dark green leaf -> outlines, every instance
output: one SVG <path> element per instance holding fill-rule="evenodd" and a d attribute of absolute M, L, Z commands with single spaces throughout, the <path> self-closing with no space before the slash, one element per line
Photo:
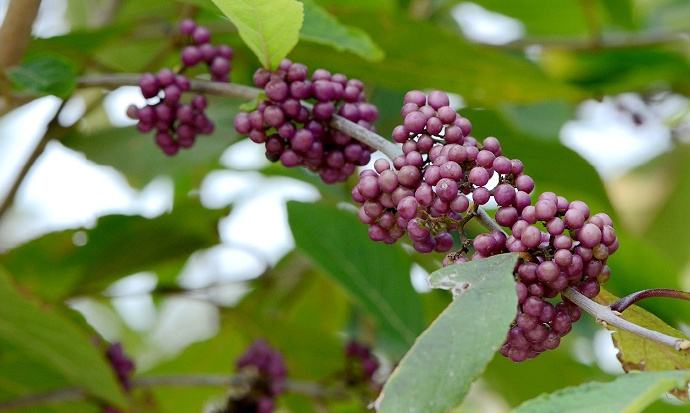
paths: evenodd
<path fill-rule="evenodd" d="M 313 0 L 301 0 L 304 4 L 304 23 L 301 30 L 300 37 L 305 40 L 329 46 L 341 51 L 349 51 L 371 61 L 380 61 L 383 57 L 383 52 L 372 40 L 366 32 L 358 28 L 344 25 L 338 21 L 336 17 L 332 15 L 322 8 Z"/>
<path fill-rule="evenodd" d="M 12 82 L 14 87 L 20 90 L 45 95 L 55 95 L 59 97 L 66 97 L 71 94 L 76 84 L 76 70 L 73 64 L 68 60 L 60 56 L 49 54 L 35 55 L 29 58 L 17 67 L 11 68 L 8 72 L 9 77 Z"/>
<path fill-rule="evenodd" d="M 162 267 L 173 265 L 180 267 L 194 251 L 214 245 L 218 242 L 217 223 L 223 212 L 205 209 L 192 201 L 177 203 L 172 212 L 153 219 L 136 216 L 108 216 L 100 218 L 95 228 L 84 232 L 87 244 L 81 247 L 74 244 L 73 239 L 75 231 L 71 230 L 47 235 L 11 251 L 3 257 L 3 264 L 14 273 L 23 286 L 45 297 L 53 300 L 77 293 L 98 292 L 120 277 L 143 271 L 154 271 Z"/>
<path fill-rule="evenodd" d="M 9 278 L 4 272 L 0 272 L 0 341 L 7 342 L 24 353 L 26 357 L 51 367 L 62 375 L 71 383 L 82 387 L 91 394 L 118 406 L 125 406 L 126 400 L 112 370 L 91 339 L 66 319 L 54 312 L 41 308 L 18 293 L 13 287 Z M 48 271 L 45 276 L 55 276 Z"/>
<path fill-rule="evenodd" d="M 394 340 L 391 350 L 399 354 L 412 344 L 417 334 L 423 327 L 423 317 L 419 298 L 413 289 L 409 278 L 411 261 L 399 246 L 376 244 L 368 238 L 365 226 L 358 221 L 355 215 L 326 205 L 292 202 L 288 203 L 288 218 L 297 246 L 342 285 L 354 299 L 376 319 L 383 333 Z"/>
<path fill-rule="evenodd" d="M 513 271 L 518 254 L 503 254 L 491 258 L 445 267 L 429 275 L 432 287 L 452 290 L 455 296 L 453 301 L 416 341 L 414 345 L 404 357 L 387 382 L 377 402 L 377 411 L 384 413 L 408 412 L 441 413 L 459 405 L 465 396 L 471 384 L 481 373 L 504 341 L 510 324 L 515 316 L 517 301 Z"/>
<path fill-rule="evenodd" d="M 622 376 L 613 381 L 607 383 L 595 382 L 586 383 L 580 386 L 563 389 L 552 394 L 543 395 L 527 402 L 515 409 L 512 413 L 574 413 L 595 412 L 618 413 L 634 413 L 641 412 L 661 395 L 679 386 L 686 386 L 685 382 L 690 378 L 690 371 L 670 371 L 657 373 L 639 373 Z"/>

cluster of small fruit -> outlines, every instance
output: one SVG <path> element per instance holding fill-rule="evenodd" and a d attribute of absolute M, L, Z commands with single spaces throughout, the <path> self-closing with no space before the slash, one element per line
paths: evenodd
<path fill-rule="evenodd" d="M 368 164 L 373 150 L 345 133 L 331 127 L 330 122 L 336 114 L 371 131 L 378 116 L 377 108 L 366 101 L 362 81 L 349 79 L 343 74 L 332 74 L 324 69 L 318 69 L 309 77 L 307 66 L 284 59 L 276 71 L 258 69 L 253 78 L 254 85 L 263 89 L 265 97 L 253 111 L 241 112 L 235 118 L 234 125 L 237 132 L 248 136 L 253 142 L 265 145 L 266 157 L 273 162 L 280 161 L 285 167 L 305 166 L 318 174 L 325 183 L 343 182 L 354 172 L 356 167 Z"/>
<path fill-rule="evenodd" d="M 195 95 L 186 103 L 182 102 L 183 95 L 190 91 L 191 81 L 182 72 L 204 62 L 213 81 L 229 82 L 233 49 L 226 45 L 214 46 L 210 44 L 211 34 L 207 28 L 196 25 L 191 19 L 180 22 L 179 31 L 191 44 L 185 47 L 181 54 L 182 68 L 177 74 L 169 69 L 162 69 L 157 74 L 145 73 L 140 77 L 139 86 L 142 94 L 148 101 L 146 105 L 140 108 L 132 105 L 127 109 L 127 116 L 138 121 L 137 126 L 138 130 L 145 134 L 155 129 L 155 141 L 164 153 L 170 156 L 175 155 L 180 149 L 192 147 L 198 136 L 213 133 L 214 123 L 206 116 L 207 98 L 200 94 Z"/>

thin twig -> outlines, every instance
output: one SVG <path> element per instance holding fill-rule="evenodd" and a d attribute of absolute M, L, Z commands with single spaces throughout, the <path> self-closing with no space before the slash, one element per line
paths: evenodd
<path fill-rule="evenodd" d="M 597 303 L 591 300 L 570 286 L 561 294 L 594 317 L 599 321 L 642 337 L 663 344 L 670 346 L 678 350 L 688 350 L 690 347 L 690 342 L 686 339 L 671 336 L 640 326 L 620 317 L 608 307 Z"/>
<path fill-rule="evenodd" d="M 46 131 L 25 162 L 14 180 L 8 192 L 5 196 L 0 204 L 0 218 L 1 220 L 12 204 L 16 196 L 18 191 L 33 165 L 45 150 L 49 141 L 54 138 L 55 133 L 62 129 L 65 130 L 59 124 L 58 118 L 60 113 L 66 104 L 67 98 L 61 102 L 61 103 L 47 127 Z"/>
<path fill-rule="evenodd" d="M 239 387 L 247 384 L 247 376 L 239 375 L 224 375 L 218 374 L 202 375 L 193 375 L 151 376 L 132 379 L 132 387 L 138 389 L 143 389 L 155 387 L 217 387 L 226 388 Z M 41 393 L 33 394 L 11 400 L 0 402 L 0 411 L 10 411 L 40 405 L 45 405 L 78 401 L 87 399 L 89 395 L 81 388 L 62 388 Z M 322 399 L 342 399 L 348 396 L 347 390 L 340 387 L 327 387 L 314 382 L 294 380 L 285 380 L 285 388 L 287 392 Z"/>
<path fill-rule="evenodd" d="M 631 305 L 644 299 L 656 297 L 671 298 L 690 301 L 690 292 L 686 292 L 672 289 L 658 288 L 654 289 L 648 289 L 639 291 L 619 299 L 619 300 L 609 306 L 611 310 L 621 313 Z"/>
<path fill-rule="evenodd" d="M 375 133 L 338 115 L 334 115 L 331 123 L 332 127 L 345 133 L 361 142 L 379 150 L 392 160 L 403 154 L 399 146 Z M 196 80 L 191 80 L 191 91 L 212 95 L 252 100 L 258 96 L 260 89 L 238 84 Z M 140 75 L 134 74 L 109 74 L 105 75 L 88 75 L 80 77 L 78 81 L 80 86 L 93 86 L 113 88 L 129 85 L 133 86 L 138 85 Z"/>
<path fill-rule="evenodd" d="M 22 58 L 31 38 L 32 26 L 37 15 L 41 0 L 10 0 L 2 25 L 0 28 L 0 67 L 4 69 L 18 64 Z"/>
<path fill-rule="evenodd" d="M 43 405 L 47 405 L 70 402 L 86 399 L 87 396 L 85 391 L 79 388 L 63 388 L 42 393 L 32 394 L 22 397 L 0 402 L 0 411 L 11 411 L 21 409 L 25 409 L 34 406 Z"/>
<path fill-rule="evenodd" d="M 0 29 L 0 94 L 0 113 L 4 114 L 10 110 L 18 104 L 12 95 L 10 82 L 6 74 L 7 69 L 20 63 L 23 56 L 30 41 L 33 23 L 37 15 L 40 4 L 40 0 L 11 0 L 8 5 L 6 13 Z"/>

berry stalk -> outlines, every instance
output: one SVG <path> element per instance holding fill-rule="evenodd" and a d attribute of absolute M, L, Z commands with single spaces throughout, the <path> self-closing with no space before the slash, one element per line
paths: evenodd
<path fill-rule="evenodd" d="M 657 297 L 666 298 L 671 298 L 690 301 L 690 292 L 686 292 L 672 289 L 656 288 L 658 289 L 648 289 L 639 291 L 619 299 L 619 300 L 609 306 L 614 311 L 621 313 L 630 306 L 644 299 Z"/>

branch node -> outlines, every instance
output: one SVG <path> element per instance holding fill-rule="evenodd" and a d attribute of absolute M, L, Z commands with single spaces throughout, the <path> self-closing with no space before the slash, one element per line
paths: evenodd
<path fill-rule="evenodd" d="M 690 349 L 690 340 L 682 339 L 681 339 L 677 341 L 675 345 L 675 349 L 679 351 L 688 351 L 686 350 Z"/>

